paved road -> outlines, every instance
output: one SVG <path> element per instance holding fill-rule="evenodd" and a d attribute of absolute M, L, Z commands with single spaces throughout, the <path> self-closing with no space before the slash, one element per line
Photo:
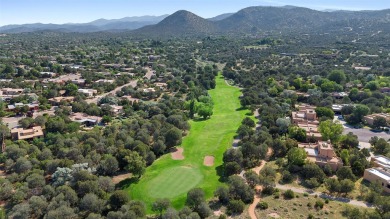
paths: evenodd
<path fill-rule="evenodd" d="M 87 99 L 86 101 L 88 104 L 93 103 L 97 104 L 100 99 L 109 95 L 114 95 L 115 97 L 116 92 L 120 91 L 123 87 L 132 86 L 133 88 L 137 86 L 137 84 L 138 80 L 133 80 L 126 84 L 118 87 L 111 91 L 94 97 L 95 98 Z"/>
<path fill-rule="evenodd" d="M 316 195 L 321 198 L 326 199 L 337 201 L 360 207 L 372 208 L 373 206 L 370 204 L 365 202 L 352 199 L 345 198 L 341 197 L 336 197 L 321 193 L 317 192 L 314 192 L 308 189 L 294 187 L 290 185 L 286 185 L 276 184 L 276 188 L 280 189 L 281 190 L 286 190 L 291 189 L 293 192 L 298 193 L 308 193 L 308 194 L 313 196 Z"/>

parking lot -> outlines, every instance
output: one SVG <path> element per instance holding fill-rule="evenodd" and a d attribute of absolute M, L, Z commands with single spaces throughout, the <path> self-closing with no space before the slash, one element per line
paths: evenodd
<path fill-rule="evenodd" d="M 372 131 L 368 128 L 355 128 L 351 126 L 347 125 L 345 121 L 340 120 L 336 117 L 335 116 L 335 120 L 339 121 L 343 126 L 344 128 L 343 134 L 347 134 L 350 132 L 354 133 L 353 134 L 358 136 L 358 138 L 359 142 L 363 142 L 368 143 L 371 138 L 372 137 L 376 136 L 380 138 L 384 138 L 385 140 L 389 140 L 390 138 L 390 134 L 382 131 L 383 132 L 374 132 Z"/>

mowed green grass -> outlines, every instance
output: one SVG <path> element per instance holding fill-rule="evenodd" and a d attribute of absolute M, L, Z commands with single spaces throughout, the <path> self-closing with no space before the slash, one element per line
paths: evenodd
<path fill-rule="evenodd" d="M 203 176 L 198 169 L 182 166 L 175 167 L 169 168 L 165 170 L 151 181 L 147 183 L 149 196 L 155 198 L 173 198 L 180 194 L 184 194 L 192 188 L 196 186 L 203 178 Z"/>
<path fill-rule="evenodd" d="M 134 182 L 126 188 L 132 199 L 145 201 L 150 214 L 151 205 L 157 198 L 166 197 L 170 199 L 173 206 L 179 208 L 184 206 L 187 192 L 192 188 L 197 187 L 204 189 L 207 198 L 211 198 L 216 188 L 222 184 L 220 177 L 216 172 L 221 169 L 223 154 L 227 149 L 231 147 L 234 135 L 241 122 L 248 110 L 240 110 L 240 104 L 239 97 L 241 93 L 237 87 L 230 86 L 226 84 L 222 76 L 217 76 L 216 81 L 216 88 L 209 91 L 214 103 L 213 115 L 210 119 L 202 121 L 190 121 L 191 128 L 189 133 L 183 140 L 181 147 L 183 147 L 185 160 L 172 160 L 171 155 L 167 154 L 163 156 L 148 167 L 145 173 L 138 182 Z M 204 157 L 209 155 L 215 157 L 214 165 L 210 167 L 203 166 Z"/>

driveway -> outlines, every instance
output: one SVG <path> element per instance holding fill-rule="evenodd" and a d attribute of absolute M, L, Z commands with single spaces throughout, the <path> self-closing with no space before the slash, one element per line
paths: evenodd
<path fill-rule="evenodd" d="M 3 123 L 10 129 L 17 127 L 18 125 L 19 120 L 24 119 L 22 118 L 26 118 L 26 116 L 20 116 L 16 117 L 6 117 L 2 118 Z"/>

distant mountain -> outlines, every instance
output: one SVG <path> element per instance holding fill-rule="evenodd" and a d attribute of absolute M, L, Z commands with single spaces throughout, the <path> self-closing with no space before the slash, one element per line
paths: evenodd
<path fill-rule="evenodd" d="M 234 14 L 235 13 L 224 13 L 226 14 L 222 14 L 208 19 L 208 20 L 213 21 L 217 21 L 222 20 Z"/>
<path fill-rule="evenodd" d="M 177 35 L 175 36 L 184 35 L 194 35 L 209 34 L 214 32 L 217 28 L 213 22 L 198 16 L 188 11 L 180 10 L 162 20 L 162 21 L 155 25 L 146 26 L 134 31 L 133 33 L 158 35 L 161 36 L 170 36 Z"/>
<path fill-rule="evenodd" d="M 130 34 L 149 37 L 216 35 L 239 35 L 258 34 L 274 32 L 275 33 L 289 33 L 293 32 L 300 33 L 324 33 L 346 31 L 371 31 L 372 33 L 379 31 L 385 32 L 390 30 L 390 9 L 377 11 L 318 11 L 306 8 L 292 6 L 274 7 L 266 7 L 259 6 L 245 8 L 235 13 L 223 14 L 209 19 L 205 19 L 185 10 L 178 11 L 171 15 L 155 16 L 129 17 L 111 20 L 101 19 L 83 24 L 41 24 L 11 25 L 0 27 L 0 33 L 15 33 L 50 30 L 48 31 L 75 32 L 119 31 L 132 30 Z"/>
<path fill-rule="evenodd" d="M 160 16 L 141 16 L 127 17 L 119 19 L 99 19 L 88 23 L 86 24 L 97 26 L 103 26 L 114 23 L 125 22 L 144 22 L 157 23 L 170 15 L 164 15 Z"/>
<path fill-rule="evenodd" d="M 8 25 L 0 27 L 0 33 L 18 33 L 23 32 L 46 31 L 44 30 L 63 32 L 95 32 L 102 31 L 125 30 L 132 30 L 140 28 L 144 26 L 149 25 L 155 24 L 159 22 L 169 15 L 163 15 L 161 16 L 151 16 L 131 17 L 127 17 L 119 19 L 100 19 L 87 23 L 79 23 L 57 24 L 48 24 L 36 23 L 32 24 L 12 25 Z"/>

